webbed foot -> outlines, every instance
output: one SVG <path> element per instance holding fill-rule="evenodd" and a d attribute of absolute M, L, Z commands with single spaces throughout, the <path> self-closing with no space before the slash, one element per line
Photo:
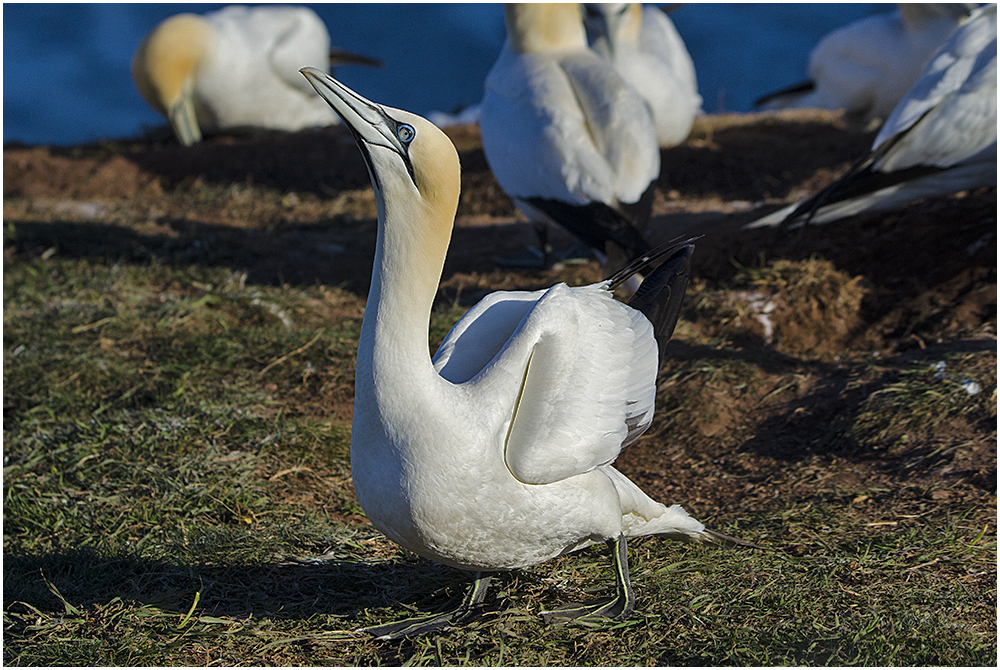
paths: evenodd
<path fill-rule="evenodd" d="M 558 625 L 577 619 L 604 618 L 618 620 L 627 619 L 634 607 L 634 596 L 629 579 L 626 538 L 622 535 L 607 542 L 611 551 L 616 580 L 616 597 L 588 603 L 567 605 L 554 610 L 540 612 L 546 623 Z"/>
<path fill-rule="evenodd" d="M 441 613 L 414 617 L 387 624 L 359 629 L 381 640 L 394 640 L 429 633 L 449 627 L 465 624 L 483 617 L 481 604 L 485 597 L 491 577 L 489 574 L 476 573 L 474 580 L 458 606 L 454 609 Z"/>

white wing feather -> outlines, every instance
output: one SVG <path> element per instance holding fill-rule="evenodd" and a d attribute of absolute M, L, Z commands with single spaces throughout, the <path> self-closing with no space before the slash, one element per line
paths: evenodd
<path fill-rule="evenodd" d="M 932 60 L 927 69 L 888 118 L 873 144 L 873 151 L 897 136 L 904 135 L 876 166 L 879 171 L 889 172 L 916 165 L 951 166 L 966 160 L 996 141 L 996 5 L 980 8 L 942 47 Z"/>
<path fill-rule="evenodd" d="M 651 324 L 641 314 L 614 300 L 605 289 L 590 287 L 571 289 L 561 284 L 549 290 L 526 317 L 520 335 L 534 342 L 525 365 L 523 381 L 506 441 L 505 458 L 508 467 L 517 479 L 528 484 L 550 483 L 581 474 L 614 460 L 623 446 L 636 438 L 651 422 L 658 360 Z"/>
<path fill-rule="evenodd" d="M 613 462 L 622 448 L 637 439 L 652 421 L 659 357 L 651 323 L 641 313 L 616 300 L 602 285 L 570 288 L 561 283 L 547 290 L 532 292 L 499 292 L 486 296 L 451 329 L 433 359 L 434 367 L 445 379 L 456 384 L 481 384 L 484 414 L 503 413 L 499 427 L 506 464 L 515 478 L 530 485 L 556 482 Z M 494 402 L 501 394 L 509 398 L 504 402 Z"/>
<path fill-rule="evenodd" d="M 525 292 L 499 291 L 486 295 L 456 323 L 445 337 L 433 358 L 434 367 L 442 377 L 456 384 L 464 383 L 479 374 L 508 343 L 528 312 L 535 306 L 544 291 Z"/>

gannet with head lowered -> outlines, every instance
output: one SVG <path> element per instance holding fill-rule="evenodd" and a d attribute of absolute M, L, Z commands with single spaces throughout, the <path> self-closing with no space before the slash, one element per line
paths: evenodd
<path fill-rule="evenodd" d="M 808 223 L 826 223 L 864 212 L 892 209 L 922 198 L 944 196 L 970 189 L 997 185 L 997 47 L 996 4 L 980 7 L 938 50 L 922 75 L 895 108 L 877 135 L 870 154 L 858 162 L 838 181 L 809 199 L 782 209 L 748 224 L 747 228 Z"/>
<path fill-rule="evenodd" d="M 934 53 L 966 19 L 974 7 L 975 3 L 900 3 L 898 11 L 867 17 L 836 30 L 824 37 L 810 53 L 808 67 L 810 79 L 758 98 L 753 105 L 762 109 L 806 108 L 843 109 L 848 116 L 860 120 L 885 119 L 918 78 Z"/>
<path fill-rule="evenodd" d="M 153 108 L 167 117 L 179 141 L 186 146 L 200 141 L 204 133 L 258 129 L 293 130 L 336 123 L 337 117 L 297 73 L 307 63 L 379 65 L 377 60 L 341 51 L 331 51 L 329 34 L 323 21 L 308 7 L 259 7 L 231 6 L 201 16 L 184 12 L 164 20 L 142 41 L 132 62 L 132 76 L 141 95 Z"/>
<path fill-rule="evenodd" d="M 552 621 L 588 616 L 626 617 L 634 605 L 627 569 L 626 538 L 654 534 L 709 541 L 721 539 L 676 505 L 669 507 L 653 500 L 611 465 L 622 448 L 637 439 L 651 423 L 659 358 L 676 322 L 689 271 L 690 244 L 660 251 L 656 257 L 670 257 L 647 276 L 629 306 L 612 299 L 612 289 L 626 277 L 657 259 L 643 258 L 609 281 L 573 288 L 561 284 L 536 292 L 496 292 L 485 297 L 453 327 L 432 359 L 428 350 L 429 319 L 452 231 L 461 186 L 458 153 L 445 134 L 420 116 L 370 102 L 313 67 L 302 72 L 351 129 L 368 164 L 377 200 L 378 230 L 373 273 L 358 349 L 351 447 L 352 477 L 358 499 L 372 523 L 395 542 L 426 558 L 478 573 L 469 592 L 457 610 L 367 629 L 385 639 L 417 634 L 467 621 L 484 597 L 490 572 L 521 568 L 599 542 L 609 543 L 615 568 L 617 594 L 611 601 L 543 613 Z"/>
<path fill-rule="evenodd" d="M 696 115 L 701 111 L 702 98 L 698 93 L 694 64 L 681 37 L 665 12 L 656 6 L 645 7 L 640 3 L 586 3 L 584 20 L 589 44 L 593 50 L 610 62 L 622 76 L 649 104 L 656 130 L 658 143 L 662 149 L 681 144 L 689 135 Z"/>
<path fill-rule="evenodd" d="M 647 104 L 609 63 L 588 48 L 579 4 L 506 4 L 505 15 L 508 37 L 486 81 L 480 117 L 484 154 L 499 184 L 532 221 L 541 224 L 552 222 L 564 227 L 601 254 L 613 253 L 610 271 L 649 250 L 641 232 L 650 218 L 654 188 L 660 167 L 655 127 Z"/>

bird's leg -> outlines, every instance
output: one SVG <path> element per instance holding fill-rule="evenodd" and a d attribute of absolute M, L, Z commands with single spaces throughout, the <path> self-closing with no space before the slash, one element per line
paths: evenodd
<path fill-rule="evenodd" d="M 539 243 L 539 248 L 542 254 L 542 268 L 547 270 L 553 263 L 553 249 L 549 240 L 547 223 L 541 222 L 536 222 L 534 226 Z"/>
<path fill-rule="evenodd" d="M 415 617 L 387 624 L 360 629 L 382 640 L 394 640 L 440 630 L 449 626 L 465 624 L 482 616 L 480 605 L 485 597 L 492 574 L 477 572 L 471 585 L 456 608 L 442 613 Z"/>
<path fill-rule="evenodd" d="M 625 620 L 634 609 L 634 595 L 630 584 L 627 554 L 627 543 L 623 534 L 607 542 L 612 558 L 616 583 L 616 594 L 614 598 L 589 603 L 569 605 L 555 610 L 540 612 L 546 623 L 557 624 L 581 618 L 602 617 L 619 620 Z"/>

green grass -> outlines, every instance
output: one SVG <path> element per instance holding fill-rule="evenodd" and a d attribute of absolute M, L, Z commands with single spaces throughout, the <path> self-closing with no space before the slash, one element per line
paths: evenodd
<path fill-rule="evenodd" d="M 488 601 L 496 614 L 483 623 L 403 642 L 381 643 L 355 631 L 360 627 L 442 607 L 464 590 L 468 576 L 399 550 L 367 525 L 350 486 L 349 447 L 354 354 L 364 303 L 337 288 L 246 286 L 239 273 L 223 269 L 43 257 L 8 255 L 4 270 L 4 662 L 11 665 L 655 665 L 996 665 L 996 513 L 982 509 L 982 498 L 949 506 L 892 491 L 823 489 L 807 496 L 783 492 L 729 531 L 773 547 L 776 551 L 732 550 L 644 539 L 630 543 L 632 579 L 639 603 L 629 621 L 547 627 L 537 612 L 611 587 L 610 561 L 597 547 L 498 578 Z M 879 385 L 838 430 L 866 450 L 933 432 L 941 421 L 990 421 L 987 396 L 996 383 L 980 357 L 950 357 L 948 374 L 978 378 L 987 392 L 976 398 L 918 365 Z M 678 379 L 744 396 L 754 391 L 761 366 L 745 360 L 726 364 L 707 354 L 699 356 Z M 435 314 L 431 340 L 438 341 L 462 311 L 454 306 Z M 665 413 L 673 426 L 700 409 L 682 402 Z M 784 383 L 794 386 L 802 372 L 787 371 Z"/>

